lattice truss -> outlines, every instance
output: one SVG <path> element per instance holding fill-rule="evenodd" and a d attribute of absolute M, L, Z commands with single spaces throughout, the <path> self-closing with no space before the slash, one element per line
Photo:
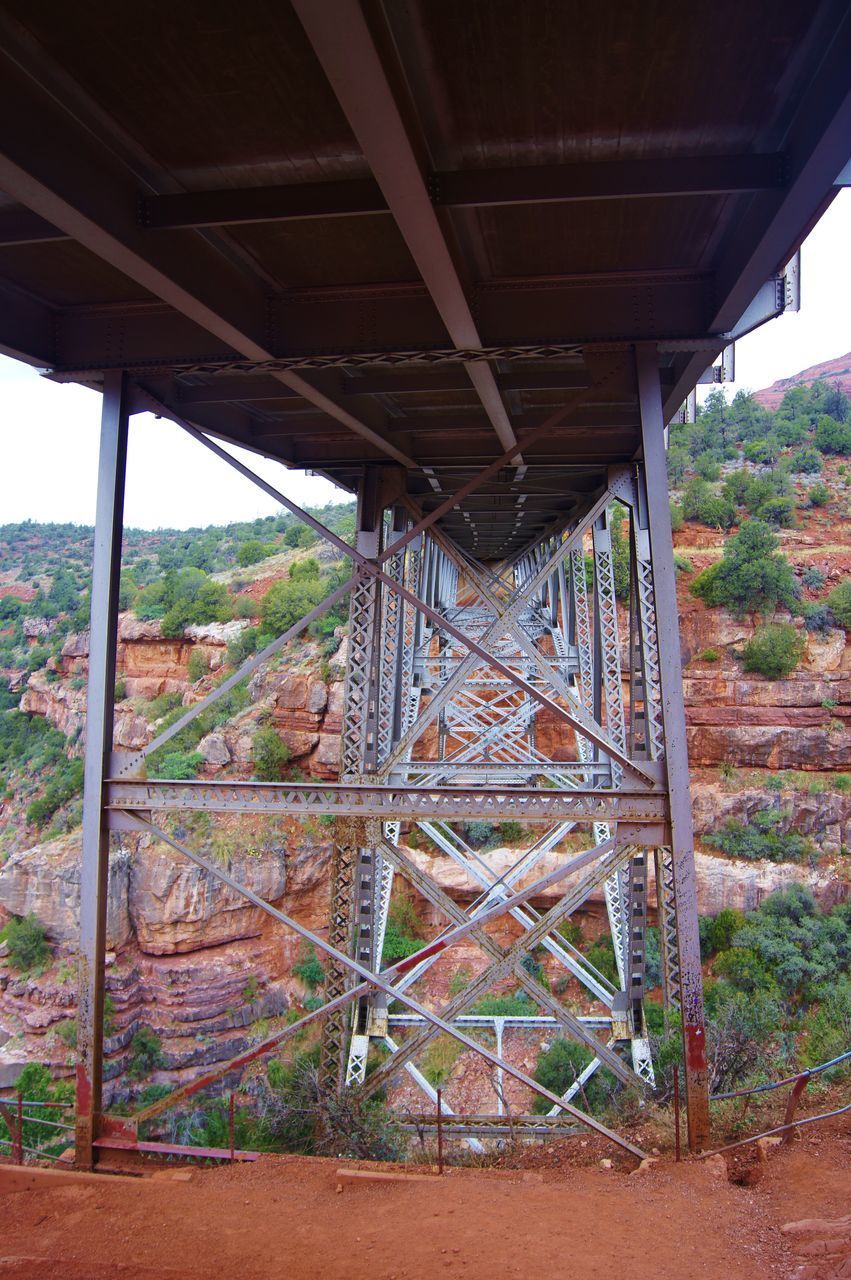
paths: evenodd
<path fill-rule="evenodd" d="M 391 559 L 395 576 L 418 574 L 422 598 L 488 654 L 482 657 L 441 626 L 408 617 L 391 592 L 382 592 L 378 778 L 402 786 L 529 787 L 618 791 L 633 760 L 659 760 L 663 738 L 652 576 L 646 530 L 641 529 L 640 475 L 628 475 L 586 525 L 540 541 L 512 564 L 475 564 L 434 531 L 414 553 Z M 454 994 L 440 1014 L 456 1028 L 488 1028 L 502 1061 L 505 1037 L 524 1027 L 576 1039 L 592 1051 L 590 1063 L 559 1101 L 569 1104 L 597 1070 L 606 1065 L 623 1083 L 642 1088 L 655 1082 L 643 1011 L 648 864 L 646 848 L 622 845 L 610 873 L 593 875 L 544 914 L 527 903 L 508 908 L 520 935 L 506 948 L 479 926 L 470 934 L 485 956 L 486 968 Z M 446 931 L 508 900 L 543 864 L 552 865 L 578 837 L 580 824 L 568 820 L 535 827 L 525 846 L 513 847 L 509 869 L 475 847 L 467 828 L 443 819 L 422 819 L 415 824 L 438 856 L 416 861 L 400 836 L 400 823 L 384 823 L 379 846 L 363 852 L 364 881 L 354 897 L 358 931 L 373 941 L 372 964 L 379 969 L 394 876 L 398 873 L 446 923 Z M 437 1095 L 420 1067 L 438 1030 L 420 1015 L 389 1012 L 386 992 L 363 997 L 352 1026 L 345 1081 L 372 1094 L 404 1069 L 433 1104 Z M 567 939 L 564 921 L 602 886 L 617 966 L 617 981 L 607 978 Z M 676 918 L 665 898 L 669 854 L 662 844 L 657 854 L 665 997 L 669 1005 L 676 1003 Z M 508 977 L 539 1009 L 535 1017 L 475 1016 L 475 1003 Z M 578 985 L 586 1012 L 576 1016 L 540 980 L 532 952 L 540 946 Z M 447 895 L 432 869 L 440 859 L 455 866 L 472 899 L 465 909 Z M 412 992 L 442 960 L 438 949 L 410 968 L 393 988 Z M 585 824 L 586 842 L 603 854 L 617 838 L 618 823 Z M 495 1117 L 465 1117 L 458 1130 L 471 1136 L 499 1131 Z M 506 1113 L 503 1063 L 492 1073 L 497 1118 Z M 367 1080 L 366 1067 L 373 1045 L 383 1059 Z M 551 1125 L 564 1109 L 556 1103 L 540 1126 Z M 353 671 L 366 668 L 366 660 L 353 654 Z M 554 724 L 553 706 L 571 714 Z M 627 634 L 624 663 L 619 627 Z M 616 551 L 611 531 L 618 511 Z M 353 617 L 352 637 L 361 634 Z"/>
<path fill-rule="evenodd" d="M 208 704 L 200 702 L 133 758 L 115 760 L 106 802 L 111 827 L 148 830 L 312 943 L 326 960 L 325 1005 L 205 1078 L 208 1084 L 275 1049 L 315 1018 L 323 1021 L 320 1083 L 326 1093 L 353 1087 L 371 1095 L 405 1070 L 433 1107 L 437 1095 L 423 1068 L 433 1038 L 445 1034 L 489 1063 L 496 1110 L 452 1118 L 452 1129 L 474 1146 L 503 1132 L 543 1133 L 579 1123 L 637 1150 L 575 1105 L 586 1083 L 603 1067 L 628 1087 L 644 1090 L 654 1082 L 643 1005 L 650 850 L 654 857 L 666 1008 L 677 1005 L 681 992 L 674 861 L 667 843 L 669 802 L 663 782 L 664 728 L 652 563 L 641 466 L 611 468 L 609 482 L 580 524 L 546 535 L 510 561 L 483 564 L 460 550 L 435 523 L 374 481 L 361 487 L 356 544 L 352 549 L 280 494 L 280 499 L 355 562 L 351 579 L 209 695 L 219 697 L 348 592 L 351 605 L 340 784 L 189 783 L 145 780 L 143 760 Z M 209 859 L 159 828 L 156 812 L 176 809 L 293 813 L 330 812 L 336 815 L 329 932 L 325 938 L 257 897 Z M 553 1094 L 513 1064 L 507 1045 L 523 1029 L 575 1039 L 590 1051 L 588 1064 L 562 1095 Z M 394 883 L 399 876 L 424 901 L 437 932 L 412 957 L 388 963 L 383 956 Z M 593 966 L 564 925 L 597 894 L 603 895 L 616 962 L 615 979 Z M 524 840 L 497 856 L 480 848 L 471 823 L 521 821 Z M 477 1008 L 485 994 L 514 986 L 538 1011 L 532 1016 L 488 1015 Z M 547 1116 L 510 1115 L 505 1077 L 517 1080 L 550 1104 Z M 461 941 L 476 945 L 481 962 L 471 977 L 452 963 L 451 947 Z M 563 972 L 569 1003 L 553 993 L 534 954 L 540 950 Z M 125 1122 L 130 1127 L 180 1102 L 182 1089 Z M 414 828 L 429 841 L 429 858 L 419 857 L 408 838 Z M 463 905 L 444 890 L 447 879 L 461 886 Z M 452 991 L 435 1010 L 434 990 Z"/>

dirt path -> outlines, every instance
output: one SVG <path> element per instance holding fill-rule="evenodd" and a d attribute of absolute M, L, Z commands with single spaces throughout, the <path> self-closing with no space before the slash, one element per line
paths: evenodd
<path fill-rule="evenodd" d="M 720 1280 L 830 1280 L 851 1273 L 851 1266 L 821 1250 L 812 1271 L 814 1254 L 800 1251 L 814 1236 L 781 1232 L 782 1224 L 815 1217 L 836 1219 L 848 1210 L 851 1188 L 848 1125 L 825 1136 L 805 1140 L 773 1157 L 759 1186 L 733 1186 L 716 1163 L 661 1163 L 637 1174 L 594 1166 L 534 1172 L 452 1170 L 441 1180 L 338 1187 L 337 1162 L 293 1157 L 263 1160 L 250 1166 L 193 1171 L 190 1182 L 151 1180 L 56 1188 L 0 1196 L 0 1275 L 35 1280 L 54 1275 L 66 1280 L 151 1280 L 155 1277 L 321 1280 L 432 1280 L 436 1275 L 470 1280 L 509 1280 L 513 1277 L 596 1280 L 629 1273 L 630 1280 L 679 1280 L 703 1276 Z"/>

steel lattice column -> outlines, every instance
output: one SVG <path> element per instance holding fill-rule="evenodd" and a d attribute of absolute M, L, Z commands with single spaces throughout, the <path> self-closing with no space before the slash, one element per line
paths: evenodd
<path fill-rule="evenodd" d="M 664 426 L 656 347 L 641 344 L 636 350 L 636 355 L 658 643 L 659 677 L 665 740 L 665 766 L 670 803 L 673 897 L 676 920 L 683 1026 L 689 1141 L 692 1151 L 707 1146 L 709 1134 L 708 1084 L 691 807 L 689 789 L 686 730 L 677 616 L 676 579 L 673 552 L 665 452 Z"/>
<path fill-rule="evenodd" d="M 657 626 L 652 563 L 647 513 L 646 481 L 644 463 L 639 463 L 636 470 L 635 499 L 632 510 L 631 575 L 631 596 L 636 642 L 632 645 L 633 667 L 632 680 L 642 703 L 641 730 L 645 755 L 654 760 L 661 758 L 664 752 L 664 728 L 660 682 Z M 666 1014 L 671 1010 L 680 1008 L 680 993 L 677 921 L 673 890 L 672 850 L 668 846 L 655 850 L 656 894 L 662 964 L 663 1001 Z M 634 716 L 636 701 L 631 698 Z"/>
<path fill-rule="evenodd" d="M 109 774 L 109 761 L 112 748 L 119 587 L 128 425 L 127 386 L 125 374 L 106 373 L 104 383 L 91 596 L 91 623 L 87 703 L 82 842 L 78 1027 L 78 1055 L 76 1081 L 76 1162 L 86 1168 L 92 1167 L 102 1105 L 104 980 L 108 886 L 109 835 L 104 807 L 104 783 Z"/>
<path fill-rule="evenodd" d="M 362 574 L 351 593 L 348 660 L 345 687 L 345 712 L 341 748 L 341 781 L 357 781 L 376 768 L 378 754 L 380 677 L 380 590 L 377 578 Z M 364 961 L 366 935 L 372 935 L 376 879 L 380 876 L 374 844 L 371 848 L 365 821 L 338 819 L 335 825 L 329 929 L 329 942 L 339 951 Z M 358 495 L 356 551 L 375 560 L 381 549 L 382 517 L 380 468 L 365 467 Z M 320 1059 L 320 1087 L 323 1094 L 339 1092 L 344 1088 L 349 1010 L 340 1007 L 325 1018 Z M 325 999 L 334 1000 L 350 986 L 351 974 L 341 962 L 331 959 L 326 974 Z M 363 912 L 360 907 L 365 898 L 373 904 L 373 909 Z M 373 959 L 370 945 L 366 963 Z"/>

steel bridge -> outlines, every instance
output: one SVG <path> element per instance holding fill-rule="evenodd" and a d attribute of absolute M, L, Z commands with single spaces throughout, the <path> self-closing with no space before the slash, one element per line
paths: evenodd
<path fill-rule="evenodd" d="M 693 850 L 665 452 L 665 424 L 692 406 L 695 384 L 729 375 L 734 339 L 798 303 L 798 247 L 849 173 L 851 17 L 844 1 L 584 6 L 514 0 L 292 0 L 141 6 L 13 0 L 0 6 L 0 347 L 60 380 L 81 382 L 104 392 L 94 560 L 83 835 L 76 1157 L 90 1166 L 103 1145 L 133 1142 L 138 1124 L 321 1020 L 324 1087 L 374 1090 L 404 1069 L 430 1095 L 417 1059 L 435 1034 L 447 1034 L 548 1101 L 549 1116 L 513 1118 L 525 1133 L 582 1125 L 638 1150 L 574 1104 L 578 1085 L 559 1097 L 530 1079 L 503 1055 L 501 1019 L 495 1051 L 475 1039 L 477 998 L 508 978 L 539 1008 L 538 1022 L 591 1048 L 582 1083 L 601 1067 L 642 1092 L 654 1083 L 643 1005 L 647 911 L 659 913 L 666 1008 L 682 1015 L 690 1147 L 708 1145 L 707 1081 Z M 137 755 L 112 752 L 118 594 L 128 417 L 147 409 L 168 418 L 324 536 L 352 566 L 343 586 Z M 149 831 L 312 943 L 328 964 L 324 1007 L 211 1075 L 119 1123 L 102 1113 L 105 913 L 110 834 Z M 346 595 L 351 604 L 341 775 L 338 784 L 148 780 L 145 756 Z M 224 868 L 163 830 L 163 814 L 192 809 L 336 817 L 329 933 L 318 935 L 235 882 Z M 350 547 L 230 453 L 228 444 L 328 477 L 358 497 L 357 536 Z M 443 930 L 407 961 L 381 965 L 393 878 L 402 877 L 446 920 Z M 604 894 L 618 967 L 612 983 L 558 929 L 597 890 Z M 486 967 L 439 1011 L 419 999 L 417 982 L 462 938 L 480 947 Z M 400 823 L 416 824 L 477 889 L 463 908 L 409 854 Z M 502 875 L 462 834 L 474 818 L 520 821 L 530 836 Z M 592 1013 L 578 1017 L 523 962 L 539 946 L 583 987 Z M 501 1104 L 497 1114 L 452 1117 L 453 1130 L 472 1142 L 506 1127 Z M 629 600 L 616 608 L 613 536 L 628 542 Z M 508 916 L 515 940 L 504 946 L 486 926 Z M 383 1044 L 382 1065 L 365 1079 L 369 1051 Z"/>

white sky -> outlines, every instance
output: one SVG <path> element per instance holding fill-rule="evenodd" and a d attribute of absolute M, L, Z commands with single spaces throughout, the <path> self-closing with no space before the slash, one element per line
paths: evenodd
<path fill-rule="evenodd" d="M 0 474 L 0 523 L 27 520 L 94 523 L 100 394 L 78 386 L 51 383 L 24 365 L 0 356 L 0 435 L 3 441 Z M 754 391 L 817 363 L 851 351 L 851 189 L 840 193 L 802 248 L 802 311 L 780 317 L 736 344 L 736 387 Z M 146 414 L 132 418 L 124 524 L 135 528 L 186 527 L 251 519 L 276 512 L 278 505 L 171 424 Z M 322 479 L 290 471 L 249 454 L 240 454 L 248 464 L 303 506 L 349 498 Z"/>

